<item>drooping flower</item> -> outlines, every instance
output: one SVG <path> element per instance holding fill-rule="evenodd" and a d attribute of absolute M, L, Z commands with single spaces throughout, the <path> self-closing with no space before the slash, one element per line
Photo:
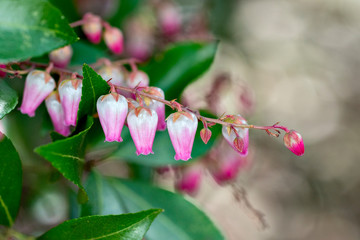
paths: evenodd
<path fill-rule="evenodd" d="M 221 185 L 229 182 L 236 179 L 240 170 L 246 167 L 248 163 L 248 156 L 240 156 L 237 152 L 230 150 L 228 144 L 222 148 L 218 149 L 219 154 L 217 154 L 215 158 L 211 159 L 208 164 L 210 172 L 216 182 Z"/>
<path fill-rule="evenodd" d="M 203 172 L 203 170 L 199 164 L 191 164 L 193 165 L 187 166 L 179 170 L 176 171 L 180 171 L 181 178 L 176 179 L 175 183 L 175 187 L 178 191 L 189 194 L 189 195 L 194 196 L 198 191 L 201 183 Z"/>
<path fill-rule="evenodd" d="M 154 110 L 142 107 L 139 107 L 129 112 L 127 119 L 127 123 L 133 140 L 137 150 L 136 151 L 137 155 L 141 154 L 146 155 L 153 153 L 152 148 L 153 143 L 155 136 L 158 117 Z"/>
<path fill-rule="evenodd" d="M 155 111 L 157 112 L 158 118 L 157 130 L 162 131 L 166 129 L 165 114 L 165 104 L 163 103 L 147 97 L 143 97 L 143 101 L 145 105 L 146 106 Z M 164 93 L 162 89 L 155 87 L 143 87 L 142 92 L 164 99 Z"/>
<path fill-rule="evenodd" d="M 31 117 L 35 116 L 35 111 L 42 102 L 54 89 L 56 85 L 54 79 L 47 73 L 43 71 L 37 70 L 32 70 L 27 76 L 25 82 L 25 86 L 23 96 L 22 104 L 20 110 L 23 114 L 27 114 Z"/>
<path fill-rule="evenodd" d="M 128 109 L 128 104 L 125 98 L 121 95 L 117 93 L 112 93 L 100 96 L 97 101 L 97 110 L 99 117 L 105 136 L 105 141 L 111 142 L 114 141 L 122 142 L 121 134 L 124 123 L 127 115 Z"/>
<path fill-rule="evenodd" d="M 96 44 L 100 43 L 101 39 L 102 31 L 102 26 L 101 19 L 99 16 L 91 14 L 92 13 L 88 13 L 83 16 L 83 19 L 85 22 L 82 27 L 84 33 L 90 42 Z"/>
<path fill-rule="evenodd" d="M 194 113 L 186 112 L 178 112 L 170 115 L 167 120 L 167 126 L 170 137 L 172 143 L 176 153 L 175 160 L 182 160 L 186 161 L 191 158 L 191 153 L 198 123 L 197 118 Z"/>
<path fill-rule="evenodd" d="M 283 139 L 284 141 L 285 146 L 292 152 L 296 155 L 298 156 L 302 156 L 304 153 L 304 145 L 302 137 L 299 133 L 294 130 L 291 130 L 285 134 Z"/>
<path fill-rule="evenodd" d="M 60 83 L 59 89 L 58 89 L 62 107 L 65 115 L 65 125 L 70 126 L 70 125 L 75 126 L 76 126 L 77 116 L 77 114 L 82 93 L 82 80 L 76 79 L 72 79 L 74 80 L 65 80 Z"/>
<path fill-rule="evenodd" d="M 54 130 L 59 133 L 65 136 L 67 136 L 70 134 L 70 130 L 69 126 L 65 125 L 65 116 L 60 102 L 60 98 L 58 92 L 54 91 L 46 98 L 45 103 L 47 109 L 51 119 L 54 126 Z"/>
<path fill-rule="evenodd" d="M 112 27 L 109 25 L 105 25 L 104 39 L 107 46 L 114 54 L 118 55 L 122 53 L 123 51 L 124 46 L 123 39 L 123 35 L 120 29 L 116 28 L 117 27 Z"/>
<path fill-rule="evenodd" d="M 232 146 L 234 150 L 238 152 L 240 155 L 245 156 L 248 154 L 249 138 L 249 129 L 247 128 L 235 127 L 231 128 L 230 126 L 225 126 L 225 124 L 222 128 L 222 133 L 227 142 Z M 247 124 L 246 120 L 242 117 L 239 115 L 227 115 L 224 119 L 223 121 L 228 123 L 237 124 Z"/>
<path fill-rule="evenodd" d="M 67 46 L 57 49 L 51 52 L 50 51 L 49 57 L 50 61 L 54 63 L 54 66 L 58 67 L 63 68 L 67 67 L 71 59 L 73 53 L 72 49 L 70 45 L 67 45 Z"/>
<path fill-rule="evenodd" d="M 120 86 L 124 85 L 125 77 L 123 72 L 118 68 L 114 66 L 110 65 L 108 66 L 106 65 L 104 66 L 98 70 L 98 74 L 106 81 L 110 80 L 111 78 L 110 83 L 111 83 L 116 86 Z"/>
<path fill-rule="evenodd" d="M 149 86 L 149 79 L 148 75 L 144 72 L 140 70 L 136 70 L 138 71 L 131 72 L 127 80 L 127 85 L 131 88 L 133 88 L 137 86 L 140 87 L 145 87 Z"/>

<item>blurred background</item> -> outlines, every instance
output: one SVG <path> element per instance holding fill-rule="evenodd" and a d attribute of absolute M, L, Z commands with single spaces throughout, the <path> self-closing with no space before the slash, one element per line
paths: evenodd
<path fill-rule="evenodd" d="M 352 0 L 212 0 L 184 1 L 69 0 L 59 1 L 53 0 L 53 4 L 59 7 L 70 22 L 78 20 L 84 13 L 89 12 L 100 15 L 124 31 L 127 54 L 145 61 L 172 43 L 187 40 L 205 42 L 219 41 L 215 59 L 209 71 L 186 89 L 181 98 L 183 103 L 195 109 L 207 109 L 217 115 L 239 113 L 247 119 L 248 123 L 256 125 L 271 125 L 277 122 L 301 133 L 305 144 L 305 154 L 298 158 L 283 146 L 282 137 L 274 138 L 259 130 L 250 130 L 250 154 L 239 166 L 231 184 L 218 184 L 208 171 L 203 171 L 197 191 L 187 197 L 205 211 L 224 232 L 226 239 L 234 240 L 249 239 L 257 240 L 344 239 L 351 240 L 360 239 L 360 180 L 359 147 L 360 93 L 359 69 L 360 41 L 360 1 Z M 64 205 L 67 200 L 58 192 L 50 190 L 32 201 L 33 217 L 23 217 L 33 219 L 44 225 L 56 224 L 67 217 L 68 206 Z M 218 143 L 217 149 L 204 156 L 197 164 L 206 164 L 233 150 L 222 143 Z M 175 173 L 156 174 L 156 182 L 167 189 L 174 190 Z M 178 28 L 162 26 L 163 36 L 159 37 L 157 18 L 167 19 L 167 14 L 178 17 Z M 123 165 L 119 166 L 105 164 L 99 167 L 103 173 L 127 176 Z M 19 152 L 23 158 L 39 158 L 32 151 L 33 146 Z M 248 196 L 236 199 L 236 188 L 245 189 Z M 30 167 L 33 175 L 26 176 L 28 181 L 36 182 L 34 175 L 39 169 Z M 260 212 L 264 214 L 268 227 L 263 229 Z M 33 226 L 21 226 L 25 232 L 33 231 Z M 47 212 L 54 206 L 60 207 L 56 213 Z M 14 135 L 15 142 L 21 146 L 20 137 Z M 41 124 L 33 120 L 26 120 L 35 126 Z M 166 10 L 168 3 L 174 8 L 170 12 Z M 75 55 L 73 61 L 83 61 Z M 26 126 L 18 124 L 20 131 Z M 68 8 L 69 3 L 76 8 Z M 254 208 L 251 212 L 248 204 Z M 122 11 L 116 11 L 121 6 Z"/>

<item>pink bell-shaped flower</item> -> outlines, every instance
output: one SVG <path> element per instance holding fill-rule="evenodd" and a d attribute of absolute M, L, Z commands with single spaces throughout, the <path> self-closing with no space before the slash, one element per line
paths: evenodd
<path fill-rule="evenodd" d="M 291 130 L 285 134 L 283 140 L 286 147 L 297 156 L 302 156 L 304 153 L 304 145 L 302 137 L 299 133 L 294 130 Z"/>
<path fill-rule="evenodd" d="M 105 136 L 105 141 L 111 142 L 114 141 L 122 142 L 121 134 L 122 130 L 128 111 L 128 104 L 124 96 L 114 92 L 109 94 L 100 96 L 97 101 L 97 110 L 99 117 Z"/>
<path fill-rule="evenodd" d="M 60 102 L 60 98 L 58 92 L 54 91 L 46 98 L 45 103 L 47 109 L 51 119 L 54 126 L 54 130 L 59 133 L 67 137 L 70 133 L 70 127 L 66 125 L 65 124 L 65 116 Z"/>
<path fill-rule="evenodd" d="M 88 13 L 83 16 L 84 23 L 85 22 L 82 27 L 84 33 L 90 42 L 96 44 L 100 43 L 102 34 L 102 21 L 100 17 L 96 15 L 90 14 L 92 13 Z"/>
<path fill-rule="evenodd" d="M 115 27 L 111 27 L 109 24 L 105 25 L 104 39 L 107 46 L 114 54 L 118 55 L 122 53 L 123 51 L 124 46 L 123 39 L 123 35 L 120 29 L 119 29 Z"/>
<path fill-rule="evenodd" d="M 67 46 L 60 48 L 51 52 L 50 51 L 49 57 L 50 61 L 54 63 L 54 66 L 58 67 L 63 68 L 67 67 L 71 59 L 73 53 L 72 49 L 70 45 L 67 45 Z"/>
<path fill-rule="evenodd" d="M 147 107 L 157 112 L 158 118 L 157 130 L 162 131 L 166 129 L 165 114 L 165 104 L 163 103 L 147 97 L 142 97 L 143 101 Z M 155 87 L 143 87 L 142 92 L 155 96 L 159 98 L 164 99 L 164 93 L 162 89 Z"/>
<path fill-rule="evenodd" d="M 220 148 L 216 149 L 217 154 L 211 158 L 209 158 L 208 166 L 211 174 L 216 182 L 221 185 L 227 183 L 236 179 L 240 171 L 245 168 L 248 164 L 248 156 L 241 156 L 236 152 L 231 150 L 229 145 L 227 143 L 226 145 L 222 144 Z"/>
<path fill-rule="evenodd" d="M 74 80 L 65 80 L 61 82 L 58 90 L 62 106 L 65 116 L 65 125 L 69 126 L 71 126 L 69 125 L 76 126 L 77 116 L 77 114 L 82 93 L 82 80 L 76 79 L 72 79 Z"/>
<path fill-rule="evenodd" d="M 189 194 L 189 195 L 194 196 L 198 191 L 201 184 L 202 177 L 203 173 L 203 171 L 200 165 L 198 164 L 192 164 L 192 165 L 185 167 L 182 169 L 176 171 L 180 171 L 181 178 L 176 179 L 175 183 L 175 187 L 178 191 Z"/>
<path fill-rule="evenodd" d="M 172 143 L 176 153 L 175 160 L 182 160 L 186 161 L 191 158 L 191 153 L 195 136 L 198 123 L 197 117 L 193 113 L 187 112 L 178 112 L 170 115 L 167 120 L 167 126 L 170 137 Z"/>
<path fill-rule="evenodd" d="M 108 66 L 106 65 L 104 66 L 98 70 L 98 74 L 106 81 L 110 80 L 111 78 L 110 83 L 116 86 L 123 86 L 125 81 L 125 77 L 123 72 L 118 68 L 114 66 L 110 65 Z"/>
<path fill-rule="evenodd" d="M 138 156 L 139 154 L 147 155 L 154 152 L 152 150 L 153 143 L 155 136 L 158 117 L 154 110 L 142 107 L 139 107 L 129 112 L 127 119 L 127 123 L 133 140 L 137 150 L 136 152 Z"/>
<path fill-rule="evenodd" d="M 247 128 L 236 127 L 232 128 L 229 126 L 225 126 L 225 124 L 222 128 L 222 133 L 226 141 L 232 146 L 234 150 L 238 152 L 240 155 L 245 156 L 248 154 L 249 138 L 249 129 Z M 227 115 L 223 121 L 226 122 L 236 124 L 247 124 L 246 120 L 239 115 Z M 234 131 L 235 129 L 236 133 Z"/>
<path fill-rule="evenodd" d="M 131 88 L 135 88 L 136 86 L 141 87 L 145 87 L 149 86 L 149 79 L 148 75 L 144 72 L 140 70 L 136 70 L 138 71 L 131 72 L 127 80 L 127 85 Z"/>
<path fill-rule="evenodd" d="M 23 114 L 27 114 L 31 117 L 35 116 L 35 111 L 42 102 L 54 89 L 56 85 L 54 79 L 47 73 L 43 71 L 37 70 L 32 70 L 27 76 L 25 82 L 25 86 L 23 96 L 22 104 L 20 110 Z"/>

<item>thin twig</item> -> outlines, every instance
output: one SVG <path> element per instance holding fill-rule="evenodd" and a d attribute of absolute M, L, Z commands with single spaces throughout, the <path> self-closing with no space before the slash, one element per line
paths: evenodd
<path fill-rule="evenodd" d="M 233 189 L 233 195 L 236 200 L 242 205 L 247 212 L 250 217 L 255 220 L 258 226 L 261 230 L 264 230 L 269 227 L 269 225 L 266 220 L 265 218 L 265 214 L 264 214 L 260 211 L 254 208 L 247 196 L 247 193 L 245 189 L 241 186 L 239 186 L 234 183 L 231 185 Z"/>

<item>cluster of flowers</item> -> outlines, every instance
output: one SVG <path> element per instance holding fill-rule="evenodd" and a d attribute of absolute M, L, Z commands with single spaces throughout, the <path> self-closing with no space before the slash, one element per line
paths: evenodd
<path fill-rule="evenodd" d="M 164 99 L 164 92 L 159 88 L 146 86 L 149 81 L 148 76 L 143 71 L 135 71 L 130 74 L 129 83 L 136 84 L 139 91 L 155 98 L 130 94 L 115 89 L 116 85 L 120 83 L 119 75 L 113 74 L 115 66 L 106 66 L 99 70 L 105 78 L 110 77 L 111 93 L 99 97 L 97 101 L 97 109 L 99 117 L 105 136 L 105 141 L 122 141 L 121 132 L 126 119 L 133 140 L 137 149 L 136 153 L 146 155 L 151 153 L 156 130 L 163 131 L 167 128 L 176 153 L 175 160 L 187 160 L 191 158 L 191 152 L 198 123 L 197 115 L 189 111 L 180 111 L 170 114 L 165 122 L 165 104 L 154 99 Z M 34 70 L 28 74 L 26 78 L 22 104 L 20 110 L 23 114 L 27 114 L 31 117 L 35 115 L 35 110 L 44 100 L 55 129 L 59 133 L 65 136 L 70 135 L 70 126 L 76 126 L 77 114 L 82 92 L 82 79 L 72 79 L 62 80 L 59 84 L 58 90 L 54 91 L 56 84 L 54 79 L 46 71 Z M 222 133 L 225 139 L 236 152 L 245 157 L 248 153 L 249 137 L 249 129 L 235 126 L 243 124 L 247 125 L 246 120 L 239 115 L 228 115 L 223 117 L 222 121 L 229 124 L 222 127 Z M 303 155 L 304 147 L 300 134 L 293 130 L 287 132 L 284 137 L 284 144 L 297 155 Z M 205 126 L 200 133 L 202 139 L 206 144 L 211 136 L 211 131 Z M 113 70 L 109 72 L 101 70 L 105 68 Z M 123 74 L 121 71 L 115 73 Z M 128 95 L 127 99 L 124 95 Z"/>

